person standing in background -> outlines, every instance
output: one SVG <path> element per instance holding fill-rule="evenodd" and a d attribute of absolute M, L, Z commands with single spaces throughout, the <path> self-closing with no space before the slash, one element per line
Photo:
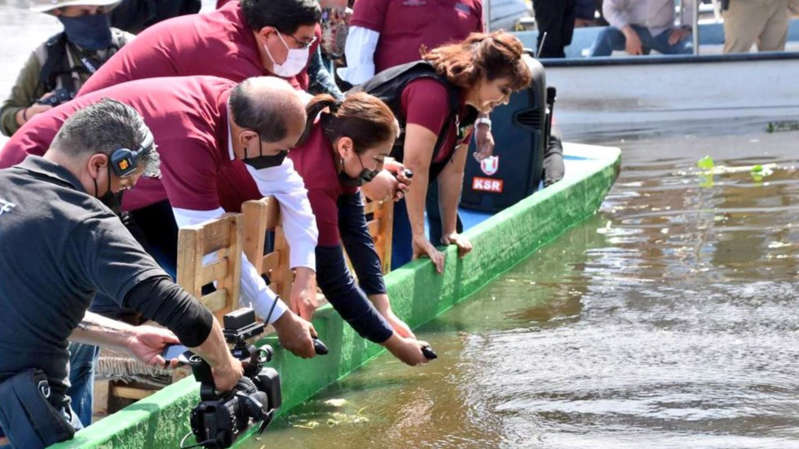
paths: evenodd
<path fill-rule="evenodd" d="M 420 59 L 423 50 L 429 50 L 447 43 L 463 41 L 471 32 L 480 32 L 484 31 L 482 0 L 462 0 L 435 2 L 419 0 L 398 1 L 382 0 L 358 0 L 354 5 L 345 50 L 347 67 L 339 70 L 341 78 L 353 85 L 362 84 L 376 74 L 390 67 Z"/>
<path fill-rule="evenodd" d="M 461 42 L 471 33 L 484 31 L 482 0 L 450 0 L 433 2 L 424 0 L 393 1 L 387 0 L 358 0 L 354 5 L 345 48 L 347 67 L 338 69 L 339 77 L 353 85 L 361 84 L 385 69 L 420 59 L 422 53 L 447 43 Z M 491 133 L 490 120 L 486 114 L 477 118 L 475 135 L 477 146 L 475 157 L 479 160 L 492 155 L 495 141 Z"/>
<path fill-rule="evenodd" d="M 538 51 L 536 55 L 539 58 L 565 58 L 564 48 L 571 43 L 575 24 L 576 10 L 576 0 L 534 0 L 533 4 L 538 31 L 537 47 Z"/>
<path fill-rule="evenodd" d="M 722 2 L 722 11 L 725 39 L 723 53 L 734 53 L 749 52 L 753 44 L 757 45 L 758 51 L 784 51 L 787 39 L 789 20 L 789 0 L 727 0 Z"/>
<path fill-rule="evenodd" d="M 20 72 L 9 96 L 0 107 L 0 128 L 5 135 L 10 136 L 33 116 L 73 98 L 86 80 L 103 64 L 123 46 L 133 39 L 133 35 L 110 26 L 109 13 L 117 4 L 119 0 L 32 0 L 29 9 L 54 15 L 64 25 L 64 30 L 50 38 L 33 52 Z"/>

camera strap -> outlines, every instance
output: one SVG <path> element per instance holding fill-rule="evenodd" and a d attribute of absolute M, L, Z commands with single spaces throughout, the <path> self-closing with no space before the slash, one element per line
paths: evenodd
<path fill-rule="evenodd" d="M 179 448 L 182 449 L 189 449 L 199 447 L 203 447 L 203 446 L 215 444 L 217 442 L 214 440 L 208 440 L 201 442 L 188 446 L 184 445 L 186 441 L 189 437 L 193 435 L 193 432 L 188 432 L 181 440 Z"/>
<path fill-rule="evenodd" d="M 264 323 L 270 324 L 270 319 L 277 303 L 277 302 L 282 299 L 277 295 L 276 295 L 274 300 L 267 315 L 264 320 Z"/>

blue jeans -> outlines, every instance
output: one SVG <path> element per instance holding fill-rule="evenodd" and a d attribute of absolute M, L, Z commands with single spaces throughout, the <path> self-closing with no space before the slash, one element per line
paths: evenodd
<path fill-rule="evenodd" d="M 409 220 L 407 214 L 406 200 L 404 198 L 394 204 L 392 240 L 391 267 L 392 271 L 400 267 L 411 260 L 413 255 L 412 244 L 412 234 Z"/>
<path fill-rule="evenodd" d="M 391 270 L 397 269 L 413 259 L 412 231 L 407 213 L 407 207 L 404 198 L 395 203 L 393 221 L 393 226 Z M 428 238 L 434 246 L 440 245 L 443 231 L 440 212 L 438 204 L 439 199 L 437 182 L 433 182 L 428 185 L 428 190 L 425 207 L 426 211 L 426 221 Z M 456 232 L 463 232 L 462 222 L 458 214 L 456 225 Z"/>
<path fill-rule="evenodd" d="M 667 30 L 653 37 L 647 28 L 637 25 L 630 25 L 638 35 L 642 45 L 643 54 L 649 54 L 650 50 L 655 50 L 663 54 L 684 54 L 691 53 L 692 49 L 689 43 L 689 39 L 685 38 L 674 45 L 670 45 L 668 41 L 671 30 Z M 623 33 L 617 28 L 608 26 L 599 33 L 590 50 L 590 57 L 601 56 L 610 56 L 613 50 L 625 50 L 626 39 Z"/>
<path fill-rule="evenodd" d="M 71 385 L 66 392 L 71 399 L 71 404 L 83 426 L 90 426 L 93 414 L 93 390 L 95 375 L 95 369 L 96 363 L 99 353 L 99 346 L 70 342 L 68 348 L 70 355 L 70 367 L 69 380 Z"/>

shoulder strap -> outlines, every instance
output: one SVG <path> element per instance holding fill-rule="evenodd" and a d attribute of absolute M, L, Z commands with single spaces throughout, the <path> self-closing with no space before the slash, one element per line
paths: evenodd
<path fill-rule="evenodd" d="M 421 78 L 432 78 L 444 84 L 448 84 L 445 78 L 437 74 L 431 64 L 422 60 L 418 60 L 392 67 L 380 72 L 371 79 L 363 84 L 352 88 L 348 93 L 357 92 L 366 92 L 379 98 L 388 104 L 392 109 L 400 122 L 404 127 L 404 118 L 401 113 L 401 94 L 406 85 L 412 81 Z"/>
<path fill-rule="evenodd" d="M 44 46 L 44 51 L 41 53 L 37 52 L 37 56 L 41 65 L 40 77 L 39 78 L 40 82 L 48 92 L 56 88 L 57 84 L 57 78 L 64 73 L 69 73 L 69 64 L 67 58 L 67 44 L 66 33 L 62 32 L 53 36 L 47 40 Z"/>
<path fill-rule="evenodd" d="M 365 92 L 380 98 L 392 109 L 400 124 L 401 132 L 400 136 L 396 141 L 391 155 L 398 160 L 402 160 L 404 155 L 404 141 L 406 122 L 401 106 L 401 98 L 404 88 L 411 82 L 421 78 L 428 78 L 433 79 L 445 86 L 449 95 L 449 107 L 450 113 L 439 131 L 432 158 L 435 159 L 440 151 L 445 139 L 447 127 L 456 118 L 460 105 L 460 96 L 459 89 L 448 81 L 445 77 L 438 74 L 429 62 L 423 60 L 419 60 L 389 68 L 377 74 L 373 78 L 361 85 L 353 87 L 347 93 Z M 431 180 L 435 178 L 431 176 Z"/>

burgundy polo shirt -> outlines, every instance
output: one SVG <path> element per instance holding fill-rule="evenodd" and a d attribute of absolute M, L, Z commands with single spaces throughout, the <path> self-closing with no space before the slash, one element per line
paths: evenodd
<path fill-rule="evenodd" d="M 321 125 L 317 121 L 309 137 L 304 144 L 289 151 L 295 169 L 303 179 L 319 231 L 318 246 L 328 247 L 340 245 L 340 240 L 338 222 L 338 209 L 337 202 L 340 195 L 357 193 L 359 189 L 355 187 L 344 186 L 340 183 L 334 157 L 333 147 L 323 133 Z"/>
<path fill-rule="evenodd" d="M 401 97 L 401 107 L 407 124 L 414 124 L 422 126 L 438 136 L 450 114 L 449 95 L 446 87 L 439 82 L 429 78 L 420 78 L 409 83 L 403 90 Z M 471 129 L 459 140 L 457 136 L 457 129 L 456 124 L 453 120 L 445 129 L 446 136 L 438 155 L 432 162 L 439 162 L 443 161 L 452 154 L 457 146 L 468 142 L 471 137 Z M 465 111 L 465 104 L 461 103 L 461 116 Z"/>
<path fill-rule="evenodd" d="M 91 76 L 79 91 L 81 95 L 127 81 L 146 78 L 175 76 L 211 75 L 239 82 L 254 76 L 272 75 L 263 67 L 253 32 L 247 26 L 238 1 L 232 1 L 220 9 L 208 13 L 180 16 L 156 24 L 143 31 L 131 42 L 120 50 Z M 308 86 L 307 66 L 299 74 L 289 80 L 294 87 L 305 90 Z M 310 56 L 315 53 L 318 40 L 310 49 Z"/>
<path fill-rule="evenodd" d="M 374 56 L 375 74 L 390 67 L 420 59 L 420 49 L 423 44 L 430 50 L 445 43 L 461 41 L 471 33 L 483 31 L 482 0 L 356 0 L 350 25 L 362 27 L 381 33 Z"/>
<path fill-rule="evenodd" d="M 169 198 L 172 207 L 193 210 L 211 210 L 221 207 L 227 210 L 239 210 L 242 198 L 260 198 L 257 187 L 239 159 L 231 162 L 228 147 L 227 100 L 235 82 L 217 77 L 198 76 L 194 77 L 155 78 L 132 81 L 84 95 L 34 117 L 16 132 L 0 151 L 0 167 L 7 167 L 22 161 L 28 154 L 43 155 L 63 122 L 76 111 L 107 97 L 128 104 L 139 112 L 153 133 L 161 161 L 161 179 L 141 177 L 134 188 L 123 194 L 123 209 L 135 210 Z"/>

